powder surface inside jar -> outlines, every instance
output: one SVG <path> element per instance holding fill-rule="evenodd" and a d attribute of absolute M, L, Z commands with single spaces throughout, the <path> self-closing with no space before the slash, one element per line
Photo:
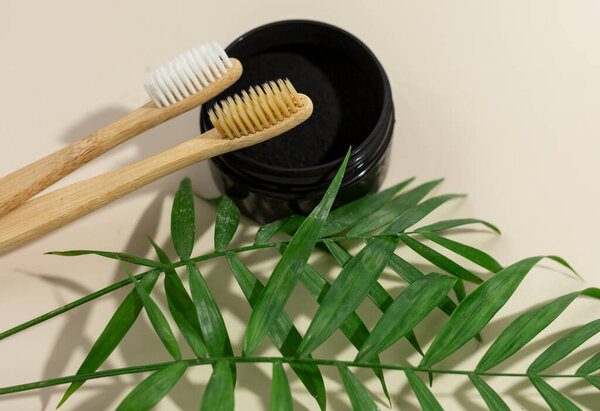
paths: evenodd
<path fill-rule="evenodd" d="M 228 94 L 239 91 L 253 85 L 277 78 L 289 78 L 298 90 L 310 97 L 314 105 L 313 114 L 306 122 L 278 137 L 261 144 L 244 149 L 241 153 L 263 164 L 285 168 L 305 168 L 322 164 L 342 158 L 351 144 L 354 148 L 363 141 L 377 120 L 380 108 L 375 104 L 370 104 L 376 93 L 372 89 L 367 75 L 350 59 L 332 50 L 301 44 L 297 44 L 268 50 L 252 56 L 240 57 L 244 66 L 244 72 L 240 80 L 229 90 Z"/>

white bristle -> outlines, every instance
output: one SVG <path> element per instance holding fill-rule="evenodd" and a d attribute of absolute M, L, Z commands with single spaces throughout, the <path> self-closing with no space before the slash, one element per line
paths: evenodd
<path fill-rule="evenodd" d="M 179 55 L 166 65 L 161 67 L 154 71 L 149 80 L 145 82 L 144 87 L 157 107 L 165 107 L 175 103 L 195 94 L 227 73 L 232 64 L 224 49 L 216 42 L 210 42 L 189 50 Z"/>

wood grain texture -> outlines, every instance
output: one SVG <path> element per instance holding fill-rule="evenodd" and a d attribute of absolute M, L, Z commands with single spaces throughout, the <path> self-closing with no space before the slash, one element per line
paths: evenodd
<path fill-rule="evenodd" d="M 305 95 L 300 94 L 303 104 L 296 113 L 272 126 L 254 134 L 234 139 L 223 139 L 216 129 L 212 129 L 190 140 L 164 152 L 133 164 L 62 188 L 34 199 L 0 218 L 0 253 L 62 226 L 162 177 L 205 159 L 260 143 L 277 136 L 294 127 L 310 117 L 313 107 L 311 100 Z"/>
<path fill-rule="evenodd" d="M 111 124 L 68 146 L 20 169 L 0 179 L 0 216 L 16 208 L 35 195 L 93 159 L 131 138 L 172 118 L 204 103 L 218 95 L 238 80 L 242 73 L 242 64 L 232 57 L 231 61 L 233 65 L 226 74 L 196 94 L 167 107 L 158 108 L 152 101 L 144 105 Z"/>

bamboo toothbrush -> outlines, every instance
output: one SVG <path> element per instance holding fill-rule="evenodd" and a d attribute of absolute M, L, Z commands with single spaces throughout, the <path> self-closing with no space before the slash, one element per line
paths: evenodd
<path fill-rule="evenodd" d="M 214 128 L 190 140 L 164 152 L 128 166 L 59 189 L 31 200 L 10 213 L 0 217 L 0 253 L 64 225 L 129 193 L 162 177 L 199 161 L 259 143 L 279 135 L 301 123 L 311 115 L 313 107 L 311 100 L 307 96 L 297 93 L 290 81 L 279 80 L 255 87 L 220 102 L 208 113 Z"/>
<path fill-rule="evenodd" d="M 64 148 L 10 174 L 0 179 L 0 216 L 16 208 L 30 198 L 93 159 L 119 144 L 149 129 L 212 99 L 239 79 L 242 73 L 242 67 L 239 61 L 229 57 L 218 43 L 212 42 L 190 50 L 180 55 L 166 65 L 157 69 L 145 84 L 145 88 L 152 100 L 119 120 Z"/>

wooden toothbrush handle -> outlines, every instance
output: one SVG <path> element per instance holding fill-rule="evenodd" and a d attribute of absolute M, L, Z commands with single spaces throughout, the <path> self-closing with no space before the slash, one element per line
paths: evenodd
<path fill-rule="evenodd" d="M 190 140 L 171 149 L 128 166 L 72 184 L 26 202 L 22 206 L 0 218 L 0 252 L 4 251 L 60 227 L 164 176 L 204 159 L 230 151 L 226 142 L 214 128 L 203 135 Z"/>
<path fill-rule="evenodd" d="M 241 76 L 242 70 L 241 63 L 235 59 L 230 59 L 233 65 L 225 75 L 196 94 L 181 101 L 167 107 L 157 108 L 152 101 L 148 103 L 106 127 L 56 152 L 51 154 L 4 177 L 0 178 L 0 216 L 5 214 L 21 205 L 30 198 L 98 156 L 129 139 L 163 122 L 187 111 L 213 98 L 235 82 Z"/>
<path fill-rule="evenodd" d="M 11 212 L 0 217 L 0 253 L 71 222 L 133 191 L 169 174 L 200 161 L 260 143 L 277 136 L 294 127 L 311 116 L 313 108 L 312 102 L 307 96 L 299 94 L 303 104 L 298 112 L 259 132 L 230 140 L 222 138 L 219 132 L 214 128 L 199 136 L 166 151 L 120 169 L 113 171 L 78 182 L 33 199 Z"/>

